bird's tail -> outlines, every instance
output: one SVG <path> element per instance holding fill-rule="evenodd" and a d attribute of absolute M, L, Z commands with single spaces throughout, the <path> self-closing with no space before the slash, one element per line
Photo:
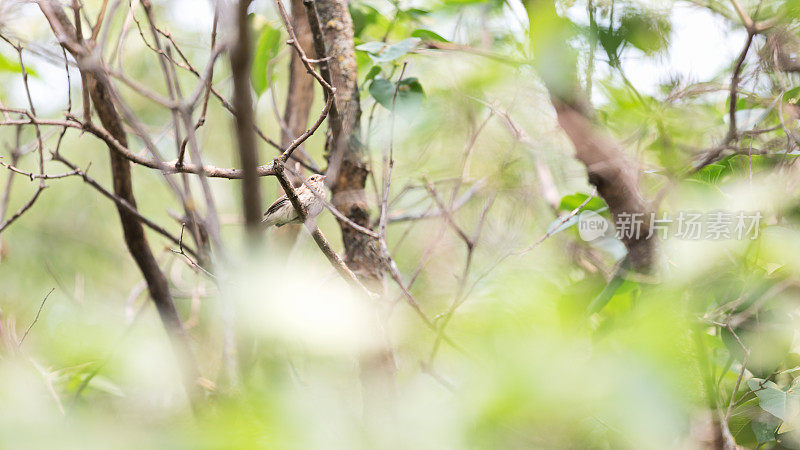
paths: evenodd
<path fill-rule="evenodd" d="M 265 224 L 265 228 L 268 229 L 273 226 L 277 228 L 281 227 L 285 223 L 280 223 L 275 217 L 267 216 L 262 219 L 261 224 Z"/>

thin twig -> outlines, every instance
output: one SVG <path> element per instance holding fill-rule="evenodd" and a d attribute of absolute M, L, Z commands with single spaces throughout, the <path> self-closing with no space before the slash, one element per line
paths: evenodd
<path fill-rule="evenodd" d="M 0 233 L 4 230 L 31 208 L 39 197 L 42 192 L 47 186 L 45 185 L 40 185 L 37 189 L 32 197 L 13 215 L 9 219 L 2 223 L 0 223 Z"/>
<path fill-rule="evenodd" d="M 391 112 L 390 132 L 388 150 L 383 156 L 384 161 L 383 186 L 383 192 L 381 198 L 381 205 L 379 217 L 379 235 L 385 240 L 388 215 L 389 190 L 390 190 L 392 172 L 394 163 L 393 152 L 394 145 L 395 115 L 396 102 L 398 93 L 403 76 L 407 67 L 407 62 L 404 61 L 400 74 L 396 83 L 392 99 Z"/>
<path fill-rule="evenodd" d="M 21 346 L 34 325 L 36 324 L 42 311 L 46 301 L 55 289 L 56 288 L 51 288 L 51 290 L 45 295 L 33 320 L 24 333 L 18 344 L 18 347 L 22 347 Z"/>
<path fill-rule="evenodd" d="M 173 235 L 160 226 L 140 214 L 137 209 L 133 207 L 125 200 L 119 197 L 106 189 L 95 180 L 87 175 L 86 171 L 80 169 L 72 163 L 59 155 L 54 155 L 53 158 L 76 171 L 76 175 L 81 177 L 84 181 L 103 195 L 113 201 L 149 228 L 165 237 L 174 243 L 180 245 L 181 242 L 179 238 Z M 197 259 L 198 257 L 198 252 L 184 245 L 185 250 Z"/>

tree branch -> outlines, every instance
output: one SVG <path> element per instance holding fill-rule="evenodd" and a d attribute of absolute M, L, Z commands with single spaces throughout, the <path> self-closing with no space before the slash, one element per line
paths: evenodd
<path fill-rule="evenodd" d="M 200 393 L 197 381 L 200 377 L 193 355 L 188 337 L 174 304 L 167 281 L 152 253 L 139 218 L 127 209 L 118 205 L 118 211 L 122 226 L 126 245 L 148 284 L 148 289 L 170 338 L 184 374 L 184 384 L 193 407 Z M 107 76 L 97 65 L 84 65 L 80 71 L 86 76 L 89 93 L 100 121 L 111 136 L 123 148 L 127 147 L 127 137 L 124 131 L 121 117 L 114 106 Z M 76 33 L 65 13 L 56 0 L 39 0 L 39 6 L 62 44 L 77 60 L 89 52 L 75 40 Z M 130 165 L 127 159 L 114 149 L 114 145 L 109 144 L 112 174 L 115 194 L 126 201 L 135 210 L 136 202 L 133 193 Z"/>
<path fill-rule="evenodd" d="M 242 200 L 246 228 L 249 240 L 256 243 L 260 241 L 263 231 L 260 225 L 263 205 L 262 205 L 259 185 L 257 145 L 251 124 L 255 122 L 250 85 L 250 69 L 252 64 L 251 43 L 247 11 L 251 0 L 239 0 L 236 10 L 236 27 L 238 31 L 238 37 L 230 52 L 230 56 L 233 78 L 234 97 L 233 102 L 236 113 L 235 118 L 239 160 L 243 169 Z"/>

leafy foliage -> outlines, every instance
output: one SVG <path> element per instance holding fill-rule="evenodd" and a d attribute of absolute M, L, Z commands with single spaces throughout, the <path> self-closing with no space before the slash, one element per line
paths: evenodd
<path fill-rule="evenodd" d="M 259 96 L 267 89 L 272 69 L 272 60 L 277 56 L 281 42 L 281 32 L 279 29 L 267 24 L 262 29 L 260 33 L 254 50 L 253 65 L 251 73 L 253 87 Z"/>
<path fill-rule="evenodd" d="M 415 110 L 419 108 L 424 98 L 424 91 L 418 79 L 414 77 L 401 79 L 397 84 L 383 78 L 377 78 L 373 80 L 369 87 L 369 91 L 376 101 L 388 110 L 392 110 L 396 108 L 407 110 Z"/>
<path fill-rule="evenodd" d="M 401 57 L 416 47 L 422 41 L 418 38 L 411 37 L 391 45 L 381 42 L 374 41 L 365 43 L 357 46 L 356 50 L 367 52 L 375 63 L 383 63 L 391 61 Z"/>
<path fill-rule="evenodd" d="M 797 0 L 743 6 L 766 29 L 757 36 L 739 70 L 735 67 L 745 31 L 728 1 L 708 1 L 688 9 L 731 31 L 731 58 L 706 80 L 670 73 L 683 7 L 619 0 L 505 3 L 493 0 L 449 0 L 412 2 L 348 1 L 353 22 L 362 114 L 360 139 L 371 173 L 364 201 L 374 210 L 366 222 L 378 224 L 384 178 L 389 176 L 387 247 L 404 290 L 389 281 L 386 298 L 360 304 L 304 236 L 288 245 L 270 233 L 268 250 L 241 259 L 239 183 L 204 180 L 216 198 L 230 261 L 214 278 L 199 270 L 161 235 L 149 235 L 197 353 L 208 409 L 193 420 L 180 387 L 180 371 L 133 264 L 121 244 L 112 201 L 92 194 L 80 178 L 49 179 L 39 204 L 0 236 L 0 447 L 85 447 L 89 435 L 95 448 L 264 448 L 702 448 L 725 438 L 724 424 L 739 447 L 800 448 L 800 356 L 797 333 L 800 226 L 796 158 L 800 153 L 798 72 L 778 70 L 776 48 L 767 48 L 779 29 L 797 37 L 800 15 Z M 586 116 L 588 142 L 610 142 L 629 159 L 652 217 L 674 220 L 657 247 L 664 266 L 644 275 L 629 272 L 627 248 L 613 232 L 591 241 L 581 238 L 579 205 L 611 224 L 614 219 L 601 193 L 589 199 L 590 180 L 550 101 L 554 97 Z M 250 79 L 256 94 L 284 98 L 285 83 L 274 82 L 287 68 L 286 35 L 274 11 L 254 2 L 259 18 Z M 157 170 L 135 167 L 140 212 L 191 243 L 183 208 Z M 687 211 L 759 212 L 762 220 L 742 239 L 677 239 L 678 214 Z M 182 93 L 203 87 L 184 64 L 208 59 L 209 16 L 201 33 L 167 1 L 153 6 L 158 21 L 168 21 L 187 61 L 171 52 Z M 205 164 L 235 168 L 229 112 L 213 95 L 197 135 Z M 61 138 L 41 123 L 48 174 L 64 169 L 46 153 L 57 148 L 84 167 L 104 161 L 108 149 L 81 129 L 68 129 Z M 112 67 L 135 74 L 136 82 L 166 99 L 159 58 L 130 31 Z M 46 77 L 33 85 L 33 102 L 48 120 L 62 120 L 49 58 L 26 49 L 23 56 Z M 18 166 L 35 174 L 37 134 L 25 114 L 10 112 L 13 127 L 0 127 L 0 142 L 25 149 Z M 172 110 L 151 105 L 115 78 L 121 99 L 148 132 L 169 120 Z M 360 370 L 387 359 L 397 371 L 390 396 Z M 22 206 L 39 180 L 16 174 L 5 218 Z M 228 384 L 223 347 L 226 329 L 236 330 L 237 385 Z M 325 167 L 325 123 L 299 150 Z M 0 86 L 3 106 L 28 109 L 27 96 L 17 83 Z M 39 49 L 54 43 L 48 28 L 25 30 L 12 30 Z M 22 346 L 19 335 L 34 319 L 43 287 L 58 287 Z M 281 122 L 259 108 L 257 126 L 269 138 L 281 134 Z M 2 80 L 19 80 L 21 69 L 16 60 L 0 52 Z M 648 87 L 630 75 L 640 60 L 661 77 Z M 229 67 L 217 61 L 213 86 L 225 99 Z M 336 219 L 326 212 L 319 217 L 319 227 L 338 245 Z M 155 143 L 168 161 L 176 157 L 171 137 L 186 138 L 180 131 Z M 72 77 L 72 115 L 78 115 L 82 85 Z M 126 35 L 118 12 L 108 36 Z M 265 196 L 280 195 L 273 179 L 264 177 Z M 112 186 L 105 171 L 88 171 L 103 186 Z M 388 316 L 381 336 L 368 318 Z M 394 149 L 392 171 L 380 169 L 389 148 Z M 276 155 L 262 143 L 259 156 L 266 164 Z M 390 358 L 376 350 L 383 341 L 393 344 Z M 325 101 L 316 97 L 309 123 Z M 131 148 L 139 150 L 140 141 L 131 130 Z M 2 166 L 1 190 L 10 173 Z M 13 155 L 1 146 L 3 164 Z M 733 70 L 740 71 L 734 96 Z M 117 51 L 108 43 L 104 57 Z"/>

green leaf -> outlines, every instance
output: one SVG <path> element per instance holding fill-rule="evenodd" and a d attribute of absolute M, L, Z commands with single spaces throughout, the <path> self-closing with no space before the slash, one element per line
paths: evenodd
<path fill-rule="evenodd" d="M 796 0 L 786 0 L 782 6 L 783 11 L 778 12 L 778 14 L 782 14 L 783 17 L 787 19 L 795 18 L 800 18 L 800 1 Z"/>
<path fill-rule="evenodd" d="M 552 95 L 560 98 L 571 99 L 576 95 L 575 87 L 577 82 L 578 53 L 571 44 L 577 34 L 575 24 L 569 20 L 559 15 L 554 2 L 526 2 L 526 9 L 528 9 L 529 29 L 537 31 L 530 34 L 530 47 L 534 56 L 533 64 L 538 74 Z"/>
<path fill-rule="evenodd" d="M 446 5 L 459 7 L 463 5 L 466 5 L 482 3 L 490 3 L 486 0 L 445 0 L 442 2 Z"/>
<path fill-rule="evenodd" d="M 377 78 L 370 83 L 369 91 L 376 101 L 387 109 L 392 110 L 392 105 L 396 89 L 397 91 L 396 101 L 394 101 L 396 110 L 412 111 L 417 109 L 421 104 L 425 96 L 423 88 L 418 79 L 414 77 L 405 78 L 398 83 L 394 83 L 383 78 Z"/>
<path fill-rule="evenodd" d="M 559 207 L 560 210 L 572 211 L 582 204 L 589 196 L 583 193 L 576 193 L 562 197 Z M 598 211 L 607 208 L 605 201 L 599 197 L 595 196 L 584 206 L 583 210 L 591 210 Z"/>
<path fill-rule="evenodd" d="M 616 29 L 601 27 L 588 31 L 594 34 L 609 58 L 609 63 L 613 66 L 617 66 L 619 62 L 620 51 L 626 44 L 630 44 L 648 55 L 653 55 L 667 48 L 671 31 L 670 21 L 663 17 L 655 14 L 632 10 L 625 13 L 620 20 L 620 25 Z"/>
<path fill-rule="evenodd" d="M 621 38 L 625 40 L 646 54 L 651 55 L 663 50 L 667 47 L 671 30 L 670 22 L 662 17 L 657 15 L 634 11 L 623 16 L 620 20 L 619 34 Z"/>
<path fill-rule="evenodd" d="M 618 57 L 618 50 L 624 39 L 622 35 L 615 30 L 608 30 L 602 28 L 598 30 L 598 40 L 605 51 L 612 65 L 616 64 Z"/>
<path fill-rule="evenodd" d="M 99 391 L 119 397 L 123 397 L 125 396 L 124 392 L 118 385 L 114 383 L 109 379 L 99 375 L 93 377 L 90 381 L 88 386 Z"/>
<path fill-rule="evenodd" d="M 800 86 L 791 89 L 785 92 L 783 100 L 786 102 L 795 102 L 800 101 Z"/>
<path fill-rule="evenodd" d="M 757 97 L 747 95 L 738 98 L 736 104 L 738 110 L 742 110 L 754 108 L 758 107 L 763 106 L 763 103 L 758 101 Z M 730 98 L 725 99 L 725 109 L 726 115 L 729 110 L 730 104 Z M 788 90 L 787 93 L 784 97 L 784 100 L 787 100 Z"/>
<path fill-rule="evenodd" d="M 377 24 L 380 22 L 385 22 L 386 20 L 380 12 L 372 6 L 358 1 L 349 2 L 349 9 L 353 22 L 354 36 L 359 37 L 365 29 L 371 25 Z"/>
<path fill-rule="evenodd" d="M 367 42 L 356 47 L 356 50 L 364 51 L 370 54 L 371 58 L 377 63 L 387 62 L 398 58 L 404 55 L 416 47 L 422 40 L 416 37 L 411 37 L 392 45 L 388 45 L 382 42 Z"/>
<path fill-rule="evenodd" d="M 772 421 L 766 420 L 765 421 L 757 420 L 753 420 L 751 423 L 752 430 L 759 444 L 761 444 L 775 440 L 776 436 L 775 436 L 778 426 L 774 421 L 774 417 Z"/>
<path fill-rule="evenodd" d="M 275 58 L 279 51 L 281 36 L 280 30 L 269 25 L 265 25 L 258 39 L 255 50 L 251 72 L 251 77 L 253 88 L 259 96 L 268 88 L 268 82 L 270 61 Z"/>
<path fill-rule="evenodd" d="M 793 386 L 785 390 L 781 389 L 773 382 L 757 378 L 748 379 L 748 385 L 752 391 L 756 394 L 759 400 L 759 404 L 761 408 L 774 416 L 784 421 L 790 421 L 796 418 L 800 415 L 800 393 L 797 389 L 797 386 Z"/>
<path fill-rule="evenodd" d="M 735 336 L 726 328 L 721 328 L 721 337 L 730 354 L 739 361 L 744 360 L 744 352 L 740 340 L 750 352 L 746 368 L 757 377 L 767 378 L 777 369 L 790 351 L 794 333 L 791 324 L 783 312 L 775 310 L 761 310 L 757 317 L 752 317 L 734 328 Z M 747 298 L 743 297 L 743 303 L 747 302 Z M 800 402 L 800 392 L 797 398 Z"/>
<path fill-rule="evenodd" d="M 727 168 L 729 167 L 723 164 L 709 164 L 704 167 L 692 176 L 697 180 L 709 184 L 716 184 Z"/>
<path fill-rule="evenodd" d="M 383 42 L 377 41 L 372 41 L 356 46 L 354 49 L 374 54 L 379 52 L 387 46 L 387 44 Z"/>
<path fill-rule="evenodd" d="M 391 110 L 391 105 L 394 92 L 394 83 L 384 78 L 380 78 L 373 80 L 369 87 L 369 92 L 378 103 Z"/>
<path fill-rule="evenodd" d="M 381 73 L 382 69 L 380 65 L 373 65 L 370 69 L 366 75 L 364 80 L 362 84 L 365 84 L 370 81 L 374 79 L 377 75 Z"/>
<path fill-rule="evenodd" d="M 0 55 L 0 72 L 22 73 L 21 67 L 18 61 L 12 60 L 1 54 Z M 33 68 L 26 66 L 26 72 L 30 75 L 34 77 L 38 77 L 37 72 Z"/>
<path fill-rule="evenodd" d="M 640 284 L 637 282 L 629 280 L 624 280 L 620 286 L 614 292 L 607 304 L 603 310 L 605 314 L 623 314 L 632 310 L 635 306 L 638 299 L 640 298 L 642 290 Z"/>
<path fill-rule="evenodd" d="M 430 14 L 430 11 L 418 8 L 408 8 L 410 9 L 402 10 L 401 13 L 410 17 L 414 19 L 419 19 L 419 18 Z"/>
<path fill-rule="evenodd" d="M 773 168 L 780 160 L 780 157 L 772 157 L 768 155 L 731 155 L 722 161 L 728 166 L 727 172 L 734 176 L 738 176 L 742 177 L 747 175 L 752 168 L 754 174 Z"/>
<path fill-rule="evenodd" d="M 6 72 L 21 73 L 21 69 L 18 63 L 13 62 L 2 54 L 0 54 L 0 72 Z"/>
<path fill-rule="evenodd" d="M 436 33 L 432 31 L 425 29 L 417 29 L 411 33 L 411 36 L 419 38 L 425 41 L 449 42 L 447 39 Z"/>
<path fill-rule="evenodd" d="M 731 177 L 737 177 L 746 176 L 752 168 L 753 174 L 770 169 L 777 163 L 774 159 L 766 155 L 730 155 L 721 159 L 719 162 L 707 165 L 697 172 L 691 178 L 706 184 L 713 185 L 717 184 Z"/>
<path fill-rule="evenodd" d="M 403 78 L 398 84 L 399 86 L 399 94 L 397 95 L 403 94 L 407 95 L 411 93 L 421 96 L 420 101 L 424 96 L 424 91 L 422 85 L 416 77 Z"/>
<path fill-rule="evenodd" d="M 608 283 L 597 297 L 587 306 L 585 314 L 587 317 L 602 310 L 614 296 L 617 290 L 626 280 L 619 275 L 615 275 Z"/>
<path fill-rule="evenodd" d="M 771 418 L 772 420 L 779 421 L 769 414 L 764 412 L 758 405 L 758 401 L 755 397 L 735 407 L 730 418 L 729 423 L 730 430 L 737 444 L 741 445 L 745 448 L 754 448 L 758 443 L 758 439 L 756 436 L 752 425 L 755 420 L 754 418 L 762 415 Z M 741 386 L 745 389 L 748 387 Z"/>

